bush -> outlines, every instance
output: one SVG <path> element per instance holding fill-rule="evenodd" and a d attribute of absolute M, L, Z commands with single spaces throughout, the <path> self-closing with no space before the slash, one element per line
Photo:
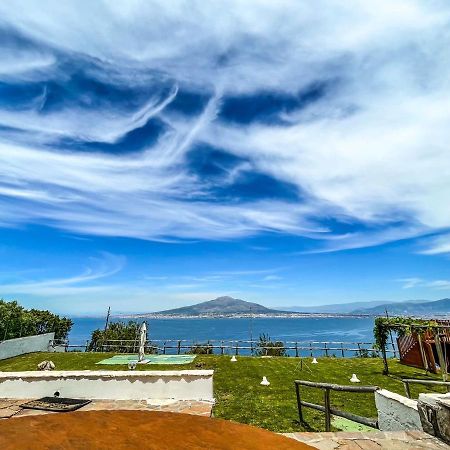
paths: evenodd
<path fill-rule="evenodd" d="M 208 355 L 213 354 L 213 348 L 211 344 L 198 344 L 193 346 L 192 346 L 190 350 L 186 352 L 187 354 Z"/>
<path fill-rule="evenodd" d="M 91 339 L 88 347 L 88 351 L 109 351 L 121 353 L 134 353 L 138 351 L 139 345 L 139 331 L 140 325 L 138 322 L 130 321 L 128 323 L 120 322 L 110 322 L 106 330 L 96 329 L 91 334 Z M 152 347 L 150 342 L 147 342 L 145 352 L 147 354 L 151 354 L 156 353 L 156 350 Z M 119 342 L 108 343 L 108 341 L 117 341 Z"/>
<path fill-rule="evenodd" d="M 22 337 L 53 332 L 55 333 L 55 339 L 66 339 L 73 324 L 72 320 L 65 317 L 61 317 L 46 310 L 26 309 L 19 305 L 17 301 L 6 302 L 0 298 L 0 340 L 4 340 Z"/>
<path fill-rule="evenodd" d="M 273 342 L 268 334 L 261 334 L 259 338 L 259 342 L 257 344 L 257 349 L 255 353 L 256 356 L 287 356 L 286 349 L 285 351 L 284 343 L 280 341 Z"/>

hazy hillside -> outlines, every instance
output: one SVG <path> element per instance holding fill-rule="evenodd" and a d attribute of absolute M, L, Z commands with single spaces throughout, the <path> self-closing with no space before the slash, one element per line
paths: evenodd
<path fill-rule="evenodd" d="M 281 310 L 291 312 L 319 313 L 342 314 L 351 314 L 355 313 L 374 314 L 371 312 L 366 312 L 379 306 L 378 310 L 384 312 L 385 307 L 390 311 L 392 305 L 404 305 L 408 304 L 412 305 L 417 304 L 424 304 L 430 302 L 429 300 L 415 300 L 410 300 L 403 302 L 370 301 L 362 302 L 353 302 L 338 304 L 332 304 L 312 306 L 292 306 L 280 307 Z"/>
<path fill-rule="evenodd" d="M 354 313 L 373 314 L 384 314 L 386 309 L 390 315 L 420 315 L 443 314 L 450 314 L 450 297 L 435 301 L 415 302 L 405 302 L 384 304 L 369 308 L 363 308 L 355 310 Z"/>
<path fill-rule="evenodd" d="M 277 312 L 277 311 L 267 308 L 259 304 L 245 301 L 227 296 L 223 296 L 212 300 L 189 306 L 168 310 L 161 311 L 155 314 L 174 315 L 193 315 L 216 314 L 266 314 Z"/>
<path fill-rule="evenodd" d="M 369 308 L 374 307 L 380 305 L 386 304 L 386 301 L 373 301 L 369 302 L 355 302 L 338 304 L 334 304 L 311 306 L 292 306 L 280 307 L 281 310 L 291 312 L 319 313 L 346 314 L 351 313 L 357 309 Z"/>

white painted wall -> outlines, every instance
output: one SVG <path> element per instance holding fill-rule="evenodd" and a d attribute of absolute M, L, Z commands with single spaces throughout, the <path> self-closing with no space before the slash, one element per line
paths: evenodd
<path fill-rule="evenodd" d="M 422 427 L 417 405 L 417 401 L 389 391 L 382 389 L 375 392 L 375 401 L 378 412 L 378 421 L 380 430 L 385 431 L 419 430 L 422 430 Z"/>
<path fill-rule="evenodd" d="M 48 333 L 44 334 L 12 339 L 0 342 L 0 360 L 28 353 L 37 352 L 45 352 L 49 351 L 49 342 L 54 339 L 54 333 Z"/>
<path fill-rule="evenodd" d="M 159 399 L 196 400 L 213 401 L 213 370 L 182 370 L 180 371 L 62 371 L 40 372 L 0 372 L 0 398 L 38 398 L 46 396 L 53 396 L 57 390 L 62 397 L 76 398 L 128 400 Z"/>

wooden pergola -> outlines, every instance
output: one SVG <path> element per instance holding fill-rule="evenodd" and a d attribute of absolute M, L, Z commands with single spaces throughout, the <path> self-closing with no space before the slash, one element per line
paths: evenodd
<path fill-rule="evenodd" d="M 430 371 L 429 362 L 425 346 L 432 342 L 434 343 L 443 380 L 448 382 L 448 373 L 449 355 L 447 355 L 447 345 L 450 344 L 450 321 L 432 319 L 434 320 L 406 318 L 401 317 L 383 318 L 376 318 L 374 332 L 376 342 L 382 353 L 384 366 L 383 374 L 388 374 L 389 370 L 386 349 L 389 334 L 393 331 L 397 333 L 400 338 L 410 336 L 412 340 L 417 340 L 421 361 L 424 369 Z"/>

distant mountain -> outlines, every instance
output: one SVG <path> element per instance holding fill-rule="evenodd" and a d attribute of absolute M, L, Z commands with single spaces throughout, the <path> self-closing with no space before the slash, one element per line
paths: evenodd
<path fill-rule="evenodd" d="M 293 312 L 318 313 L 345 314 L 352 313 L 356 309 L 373 307 L 387 303 L 384 301 L 374 301 L 372 302 L 355 302 L 339 304 L 334 304 L 311 306 L 300 306 L 280 307 L 279 309 L 284 311 Z"/>
<path fill-rule="evenodd" d="M 387 308 L 389 315 L 410 315 L 414 316 L 450 315 L 450 298 L 435 301 L 419 300 L 412 300 L 404 302 L 385 302 L 379 301 L 324 305 L 313 307 L 287 307 L 274 309 L 268 308 L 262 305 L 227 296 L 223 296 L 212 300 L 188 306 L 151 313 L 132 315 L 138 317 L 167 316 L 228 316 L 251 315 L 295 315 L 295 313 L 333 315 L 347 314 L 358 315 L 384 315 Z"/>
<path fill-rule="evenodd" d="M 223 296 L 212 300 L 189 306 L 168 310 L 161 311 L 153 314 L 170 315 L 185 315 L 189 316 L 202 315 L 214 315 L 249 314 L 266 314 L 281 313 L 278 311 L 267 308 L 259 304 L 245 301 L 227 296 Z"/>
<path fill-rule="evenodd" d="M 368 301 L 364 302 L 352 302 L 348 303 L 334 304 L 311 306 L 296 306 L 282 307 L 277 308 L 284 311 L 293 312 L 316 313 L 345 314 L 360 313 L 366 310 L 378 307 L 382 307 L 384 313 L 384 308 L 388 308 L 389 311 L 391 305 L 400 304 L 398 303 L 404 304 L 408 303 L 412 304 L 419 303 L 425 303 L 430 301 L 424 300 L 409 300 L 405 302 Z"/>
<path fill-rule="evenodd" d="M 353 313 L 360 314 L 366 314 L 381 315 L 385 314 L 386 308 L 390 316 L 391 315 L 450 315 L 450 297 L 435 301 L 430 301 L 416 302 L 412 301 L 408 302 L 390 303 L 368 308 L 362 308 L 354 310 Z"/>

